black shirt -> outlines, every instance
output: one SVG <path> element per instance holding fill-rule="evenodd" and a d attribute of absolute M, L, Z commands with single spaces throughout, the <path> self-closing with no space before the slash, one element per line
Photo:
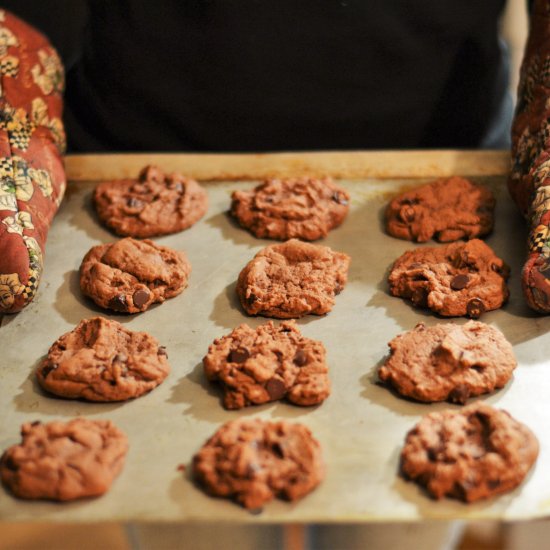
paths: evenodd
<path fill-rule="evenodd" d="M 62 49 L 68 64 L 65 119 L 71 151 L 248 151 L 440 147 L 506 146 L 512 107 L 507 95 L 508 67 L 506 53 L 498 39 L 498 24 L 505 0 L 218 0 L 91 0 L 71 3 L 73 18 L 63 15 L 70 25 L 80 25 L 77 40 Z M 32 20 L 56 41 L 55 25 Z M 12 7 L 17 14 L 21 0 Z M 57 0 L 49 8 L 65 3 Z"/>

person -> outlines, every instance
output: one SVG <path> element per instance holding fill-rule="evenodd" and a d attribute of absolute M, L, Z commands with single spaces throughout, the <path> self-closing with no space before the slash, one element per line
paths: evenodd
<path fill-rule="evenodd" d="M 288 150 L 442 148 L 495 148 L 508 146 L 513 104 L 508 89 L 509 66 L 507 50 L 499 36 L 499 22 L 506 0 L 442 0 L 365 2 L 361 0 L 294 1 L 282 0 L 278 2 L 210 0 L 199 2 L 131 0 L 51 0 L 44 4 L 29 0 L 7 0 L 3 6 L 40 28 L 60 51 L 67 70 L 65 120 L 70 152 L 127 151 L 265 151 Z"/>

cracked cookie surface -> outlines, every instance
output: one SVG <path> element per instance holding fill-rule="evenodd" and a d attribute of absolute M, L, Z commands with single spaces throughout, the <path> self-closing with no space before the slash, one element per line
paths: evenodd
<path fill-rule="evenodd" d="M 80 287 L 82 292 L 101 307 L 119 312 L 134 313 L 145 311 L 151 304 L 160 303 L 181 293 L 186 287 L 191 267 L 184 253 L 155 243 L 149 239 L 139 240 L 128 237 L 113 243 L 94 246 L 85 256 L 80 267 Z"/>
<path fill-rule="evenodd" d="M 23 424 L 21 431 L 22 442 L 7 449 L 0 459 L 0 476 L 3 482 L 15 496 L 26 499 L 44 499 L 66 501 L 87 497 L 99 496 L 107 491 L 115 478 L 122 469 L 128 448 L 127 438 L 112 422 L 105 420 L 90 420 L 83 417 L 66 422 L 55 421 L 45 424 L 37 422 Z"/>
<path fill-rule="evenodd" d="M 509 292 L 506 282 L 509 276 L 509 269 L 502 259 L 498 258 L 490 247 L 478 238 L 465 243 L 459 242 L 437 247 L 422 247 L 407 252 L 395 261 L 391 269 L 388 279 L 391 294 L 411 300 L 414 306 L 429 309 L 443 316 L 467 316 L 477 319 L 486 311 L 500 308 L 508 300 Z"/>
<path fill-rule="evenodd" d="M 83 320 L 74 330 L 63 335 L 51 346 L 47 355 L 36 371 L 37 380 L 43 388 L 56 395 L 66 398 L 105 402 L 112 401 L 121 401 L 138 397 L 150 391 L 161 383 L 170 371 L 165 348 L 153 337 L 147 333 L 130 331 L 118 322 L 99 317 Z"/>
<path fill-rule="evenodd" d="M 194 180 L 177 173 L 166 175 L 159 167 L 147 166 L 140 173 L 137 180 L 127 179 L 103 182 L 97 186 L 94 192 L 94 202 L 98 216 L 104 225 L 119 235 L 144 238 L 175 233 L 188 228 L 205 215 L 208 205 L 208 198 L 205 190 Z"/>
<path fill-rule="evenodd" d="M 449 401 L 464 404 L 468 398 L 490 392 L 503 387 L 511 377 L 517 364 L 512 347 L 501 332 L 495 328 L 477 321 L 469 321 L 465 325 L 443 324 L 427 327 L 421 323 L 412 330 L 398 336 L 388 343 L 391 353 L 378 372 L 381 381 L 389 385 L 402 395 L 423 402 Z"/>
<path fill-rule="evenodd" d="M 285 399 L 294 404 L 304 406 L 316 405 L 325 400 L 331 392 L 326 361 L 326 352 L 322 343 L 302 336 L 295 321 L 286 321 L 277 326 L 270 322 L 254 329 L 245 324 L 240 325 L 228 335 L 214 341 L 203 360 L 205 374 L 211 382 L 219 382 L 224 392 L 223 404 L 226 409 L 237 409 L 250 405 L 256 405 L 280 399 Z"/>
<path fill-rule="evenodd" d="M 326 236 L 330 230 L 340 225 L 348 214 L 350 197 L 346 190 L 334 184 L 331 178 L 302 177 L 285 179 L 270 179 L 250 191 L 235 191 L 232 195 L 231 213 L 237 219 L 241 226 L 248 229 L 255 237 L 282 240 L 297 238 L 308 241 L 316 240 Z"/>
<path fill-rule="evenodd" d="M 292 501 L 300 499 L 315 488 L 323 479 L 325 471 L 320 445 L 305 426 L 282 421 L 270 422 L 257 419 L 231 421 L 225 424 L 211 437 L 195 456 L 193 460 L 193 471 L 196 479 L 208 493 L 215 496 L 232 498 L 247 509 L 258 509 L 276 497 Z"/>
<path fill-rule="evenodd" d="M 385 212 L 386 232 L 395 237 L 420 242 L 425 242 L 432 238 L 440 242 L 449 242 L 461 239 L 469 239 L 485 235 L 491 232 L 494 222 L 495 197 L 488 188 L 461 177 L 453 177 L 437 180 L 401 194 L 393 199 L 388 205 Z"/>
<path fill-rule="evenodd" d="M 512 418 L 506 411 L 496 409 L 483 403 L 475 403 L 458 411 L 450 410 L 428 414 L 407 434 L 401 457 L 401 472 L 403 476 L 424 486 L 429 494 L 437 499 L 445 496 L 473 502 L 512 490 L 521 483 L 537 458 L 539 447 L 537 439 L 528 427 Z"/>
<path fill-rule="evenodd" d="M 236 290 L 244 309 L 248 314 L 279 318 L 296 318 L 310 314 L 323 315 L 331 310 L 335 302 L 335 297 L 344 287 L 347 281 L 347 274 L 351 258 L 346 254 L 333 251 L 328 247 L 304 242 L 294 239 L 283 243 L 269 246 L 257 253 L 241 272 L 238 279 Z"/>

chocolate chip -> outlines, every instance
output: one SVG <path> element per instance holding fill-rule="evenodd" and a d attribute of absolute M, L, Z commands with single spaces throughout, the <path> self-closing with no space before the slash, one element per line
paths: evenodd
<path fill-rule="evenodd" d="M 134 292 L 133 297 L 134 306 L 141 307 L 145 304 L 146 304 L 150 297 L 150 293 L 143 289 L 141 289 Z"/>
<path fill-rule="evenodd" d="M 117 383 L 116 380 L 110 380 L 109 382 L 111 386 L 116 386 Z"/>
<path fill-rule="evenodd" d="M 247 303 L 250 305 L 254 304 L 258 299 L 256 295 L 252 294 L 250 294 L 247 299 Z"/>
<path fill-rule="evenodd" d="M 118 294 L 109 300 L 108 307 L 116 311 L 124 312 L 128 309 L 126 300 L 126 296 L 123 294 Z"/>
<path fill-rule="evenodd" d="M 44 378 L 46 378 L 50 373 L 58 368 L 58 364 L 52 363 L 54 364 L 49 364 L 44 366 L 41 370 L 41 373 Z"/>
<path fill-rule="evenodd" d="M 294 364 L 300 367 L 304 366 L 308 361 L 308 358 L 306 353 L 302 350 L 298 350 L 293 359 Z"/>
<path fill-rule="evenodd" d="M 428 289 L 418 286 L 413 292 L 411 296 L 411 301 L 416 305 L 422 307 L 426 307 L 427 305 Z"/>
<path fill-rule="evenodd" d="M 456 291 L 464 289 L 468 284 L 469 280 L 469 276 L 465 274 L 458 274 L 451 280 L 450 285 L 451 289 L 456 290 Z"/>
<path fill-rule="evenodd" d="M 453 389 L 449 394 L 448 400 L 452 403 L 461 404 L 465 404 L 470 395 L 468 387 L 464 384 L 460 384 Z"/>
<path fill-rule="evenodd" d="M 344 197 L 346 196 L 341 195 L 339 192 L 335 191 L 332 196 L 332 200 L 339 204 L 343 205 L 347 205 L 349 201 Z"/>
<path fill-rule="evenodd" d="M 286 393 L 286 388 L 284 383 L 281 379 L 277 378 L 271 378 L 266 385 L 266 390 L 270 396 L 271 400 L 277 400 L 282 398 Z"/>
<path fill-rule="evenodd" d="M 4 464 L 9 470 L 14 471 L 18 470 L 18 466 L 14 459 L 10 454 L 6 459 L 5 458 Z"/>
<path fill-rule="evenodd" d="M 168 357 L 167 353 L 166 348 L 165 346 L 160 346 L 158 349 L 157 354 L 159 355 Z"/>
<path fill-rule="evenodd" d="M 141 208 L 143 205 L 142 201 L 139 200 L 134 197 L 130 197 L 127 201 L 127 206 L 131 208 Z"/>
<path fill-rule="evenodd" d="M 231 350 L 231 351 L 228 356 L 228 360 L 229 362 L 238 363 L 242 363 L 246 361 L 250 356 L 250 354 L 248 350 L 243 348 L 238 348 L 240 349 Z"/>
<path fill-rule="evenodd" d="M 416 215 L 415 212 L 414 208 L 408 205 L 406 205 L 401 208 L 399 212 L 399 216 L 402 221 L 406 223 L 410 223 L 414 221 Z"/>
<path fill-rule="evenodd" d="M 161 279 L 155 279 L 152 284 L 156 288 L 158 287 L 167 284 Z"/>
<path fill-rule="evenodd" d="M 485 311 L 485 306 L 482 300 L 478 298 L 473 298 L 468 301 L 467 306 L 467 315 L 474 319 L 478 319 Z"/>
<path fill-rule="evenodd" d="M 124 353 L 119 353 L 114 357 L 114 361 L 122 363 L 125 363 L 128 359 L 127 355 L 123 354 Z"/>
<path fill-rule="evenodd" d="M 279 443 L 275 442 L 272 446 L 272 450 L 275 455 L 279 458 L 284 458 L 285 454 L 284 455 L 284 450 L 283 448 Z"/>

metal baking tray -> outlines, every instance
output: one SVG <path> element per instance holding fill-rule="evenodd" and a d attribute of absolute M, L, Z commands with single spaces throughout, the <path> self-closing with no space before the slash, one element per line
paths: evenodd
<path fill-rule="evenodd" d="M 502 310 L 486 313 L 482 320 L 499 328 L 513 344 L 519 363 L 512 380 L 502 391 L 480 398 L 528 424 L 539 438 L 542 451 L 534 468 L 519 489 L 495 499 L 468 506 L 452 500 L 432 501 L 417 486 L 397 476 L 399 455 L 405 435 L 424 414 L 454 406 L 447 404 L 427 405 L 404 400 L 377 384 L 376 369 L 387 353 L 387 341 L 421 321 L 429 325 L 443 321 L 388 294 L 385 278 L 392 261 L 415 244 L 389 237 L 382 231 L 381 218 L 385 202 L 396 192 L 423 183 L 439 173 L 498 173 L 505 163 L 504 153 L 490 157 L 494 170 L 488 169 L 481 155 L 451 165 L 448 158 L 433 152 L 424 162 L 424 171 L 417 167 L 420 157 L 409 158 L 394 152 L 394 164 L 385 156 L 384 179 L 370 178 L 376 157 L 341 157 L 367 162 L 364 168 L 339 181 L 352 195 L 349 219 L 320 243 L 349 254 L 352 260 L 347 287 L 337 298 L 334 310 L 324 317 L 309 316 L 298 321 L 304 335 L 325 342 L 333 393 L 320 407 L 304 408 L 281 402 L 232 412 L 222 409 L 217 389 L 205 382 L 201 360 L 213 339 L 227 333 L 244 321 L 255 327 L 267 319 L 246 317 L 236 299 L 235 284 L 239 271 L 256 252 L 272 242 L 256 239 L 240 228 L 227 215 L 232 190 L 255 186 L 255 181 L 221 181 L 205 183 L 210 203 L 207 215 L 190 230 L 155 240 L 186 252 L 193 267 L 189 287 L 181 295 L 136 316 L 115 315 L 99 309 L 79 293 L 78 270 L 82 257 L 91 246 L 116 239 L 98 223 L 90 202 L 94 184 L 83 180 L 100 178 L 82 167 L 99 166 L 102 177 L 136 173 L 143 164 L 159 157 L 122 158 L 119 173 L 115 156 L 103 165 L 100 157 L 81 157 L 68 160 L 69 175 L 75 175 L 49 236 L 44 277 L 35 301 L 19 315 L 3 316 L 0 333 L 0 446 L 2 450 L 20 440 L 19 429 L 23 421 L 65 419 L 80 416 L 111 419 L 129 436 L 130 449 L 124 470 L 107 494 L 100 498 L 64 504 L 20 501 L 0 488 L 0 519 L 24 521 L 232 521 L 262 523 L 416 521 L 425 519 L 488 518 L 508 520 L 539 517 L 550 513 L 549 423 L 550 363 L 548 359 L 550 318 L 536 315 L 524 305 L 520 285 L 520 273 L 525 251 L 526 226 L 506 192 L 504 175 L 478 175 L 472 179 L 491 185 L 497 196 L 496 227 L 488 242 L 512 267 L 511 300 Z M 192 456 L 223 422 L 242 417 L 281 419 L 307 424 L 322 445 L 327 466 L 326 480 L 312 493 L 296 504 L 275 500 L 255 516 L 228 500 L 208 497 L 191 481 L 190 466 Z M 165 382 L 145 396 L 126 403 L 97 404 L 59 399 L 45 394 L 34 381 L 34 370 L 54 340 L 84 319 L 97 315 L 109 316 L 133 330 L 148 331 L 167 347 L 172 370 Z M 224 172 L 259 177 L 276 166 L 280 173 L 292 173 L 297 167 L 327 172 L 326 162 L 317 165 L 298 155 L 287 155 L 277 166 L 277 156 L 268 156 L 263 173 L 255 156 L 248 173 L 246 160 Z M 397 170 L 430 177 L 391 178 Z M 173 165 L 185 170 L 186 158 L 170 158 Z M 196 158 L 191 164 L 190 174 L 207 161 Z M 336 175 L 346 175 L 346 163 L 340 163 Z M 210 164 L 205 174 L 211 176 L 217 168 Z M 463 323 L 466 319 L 452 319 L 447 322 Z"/>

